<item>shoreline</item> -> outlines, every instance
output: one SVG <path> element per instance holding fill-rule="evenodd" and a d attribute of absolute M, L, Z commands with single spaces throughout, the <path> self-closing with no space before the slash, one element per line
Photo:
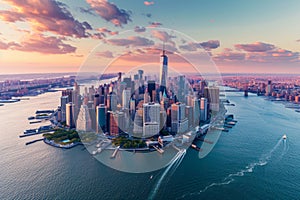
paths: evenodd
<path fill-rule="evenodd" d="M 58 144 L 53 141 L 54 140 L 49 141 L 48 139 L 44 138 L 43 139 L 44 143 L 49 145 L 53 147 L 65 149 L 69 149 L 75 147 L 79 145 L 83 145 L 83 144 L 82 142 L 78 142 L 65 145 Z"/>

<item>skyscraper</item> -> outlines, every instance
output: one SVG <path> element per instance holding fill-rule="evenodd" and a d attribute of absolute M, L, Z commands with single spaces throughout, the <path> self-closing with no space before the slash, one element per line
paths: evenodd
<path fill-rule="evenodd" d="M 207 99 L 205 98 L 201 98 L 200 107 L 200 120 L 202 121 L 206 121 L 207 119 L 207 108 L 208 110 L 207 105 Z"/>
<path fill-rule="evenodd" d="M 129 89 L 125 89 L 124 91 L 123 89 L 122 96 L 122 105 L 124 109 L 129 109 L 130 103 L 131 94 L 131 90 Z"/>
<path fill-rule="evenodd" d="M 204 92 L 204 97 L 208 99 L 209 106 L 212 111 L 219 111 L 219 96 L 220 90 L 219 92 L 219 87 L 213 86 L 209 86 L 211 87 L 205 87 Z"/>
<path fill-rule="evenodd" d="M 89 112 L 89 109 L 87 105 L 83 104 L 80 109 L 77 120 L 76 129 L 78 131 L 91 131 L 92 129 L 92 124 Z"/>
<path fill-rule="evenodd" d="M 66 104 L 69 103 L 69 96 L 61 96 L 61 121 L 64 122 L 66 121 Z"/>
<path fill-rule="evenodd" d="M 143 104 L 143 137 L 150 137 L 159 133 L 160 119 L 160 104 L 156 103 L 145 103 L 147 104 Z"/>
<path fill-rule="evenodd" d="M 102 104 L 96 107 L 96 121 L 97 125 L 96 127 L 97 133 L 105 133 L 107 130 L 106 124 L 107 118 L 106 120 L 107 111 L 107 107 L 103 104 Z"/>
<path fill-rule="evenodd" d="M 165 51 L 163 48 L 163 53 L 160 58 L 160 92 L 163 93 L 166 89 L 167 85 L 168 71 L 168 58 L 165 53 Z"/>
<path fill-rule="evenodd" d="M 171 127 L 172 133 L 181 133 L 185 132 L 188 128 L 188 121 L 186 117 L 185 118 L 185 113 L 186 105 L 182 103 L 178 102 L 176 103 L 171 105 Z"/>
<path fill-rule="evenodd" d="M 197 126 L 199 125 L 200 119 L 200 99 L 199 99 L 195 97 L 193 100 L 193 109 L 194 113 L 193 115 L 194 121 L 194 125 Z"/>
<path fill-rule="evenodd" d="M 270 96 L 272 92 L 272 84 L 271 80 L 268 80 L 268 83 L 266 87 L 266 91 L 265 96 Z"/>
<path fill-rule="evenodd" d="M 66 105 L 66 125 L 70 127 L 68 128 L 73 128 L 75 127 L 74 118 L 73 114 L 74 106 L 72 102 L 68 103 Z"/>

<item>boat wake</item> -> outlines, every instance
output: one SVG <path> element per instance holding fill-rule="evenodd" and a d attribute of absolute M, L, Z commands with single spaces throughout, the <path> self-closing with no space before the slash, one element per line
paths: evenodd
<path fill-rule="evenodd" d="M 254 162 L 248 165 L 243 169 L 235 173 L 230 174 L 223 179 L 222 181 L 218 182 L 211 183 L 211 184 L 207 186 L 203 189 L 192 193 L 186 194 L 177 199 L 181 199 L 184 198 L 188 196 L 199 195 L 202 193 L 206 192 L 209 189 L 213 187 L 225 185 L 227 185 L 235 181 L 235 177 L 241 177 L 245 175 L 247 173 L 252 173 L 255 168 L 260 166 L 264 166 L 267 165 L 271 158 L 273 154 L 278 148 L 282 142 L 283 140 L 283 150 L 281 156 L 282 154 L 281 158 L 288 150 L 288 145 L 286 144 L 286 140 L 284 140 L 281 138 L 273 148 L 266 154 L 262 155 L 258 162 Z"/>
<path fill-rule="evenodd" d="M 148 199 L 153 199 L 155 196 L 158 190 L 159 189 L 162 182 L 170 170 L 170 174 L 169 176 L 171 177 L 181 163 L 186 153 L 186 151 L 187 150 L 183 149 L 179 151 L 170 162 L 168 166 L 165 170 L 162 175 L 157 182 L 154 187 L 150 194 Z"/>

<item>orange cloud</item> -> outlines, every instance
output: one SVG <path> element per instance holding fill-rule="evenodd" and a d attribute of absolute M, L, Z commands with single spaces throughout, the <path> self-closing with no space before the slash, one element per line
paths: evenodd
<path fill-rule="evenodd" d="M 144 1 L 144 5 L 149 6 L 154 4 L 154 2 L 152 1 Z"/>

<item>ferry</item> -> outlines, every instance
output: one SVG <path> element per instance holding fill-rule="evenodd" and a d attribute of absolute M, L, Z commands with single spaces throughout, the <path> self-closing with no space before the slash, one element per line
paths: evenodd
<path fill-rule="evenodd" d="M 24 135 L 25 134 L 37 133 L 37 130 L 35 129 L 28 129 L 24 131 Z"/>
<path fill-rule="evenodd" d="M 285 133 L 282 138 L 283 138 L 285 141 L 287 137 Z"/>

